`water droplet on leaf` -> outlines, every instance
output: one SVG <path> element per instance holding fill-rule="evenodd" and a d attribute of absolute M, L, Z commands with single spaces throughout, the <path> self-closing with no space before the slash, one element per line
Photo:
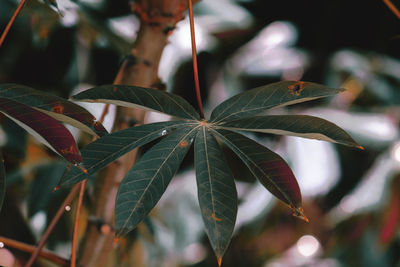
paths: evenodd
<path fill-rule="evenodd" d="M 70 211 L 71 209 L 72 208 L 68 205 L 66 206 L 65 207 L 65 211 Z"/>
<path fill-rule="evenodd" d="M 167 130 L 163 130 L 161 133 L 162 136 L 165 136 L 167 134 Z"/>

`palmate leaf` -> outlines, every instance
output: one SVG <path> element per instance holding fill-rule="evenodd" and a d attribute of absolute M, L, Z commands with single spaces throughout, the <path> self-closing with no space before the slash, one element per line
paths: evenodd
<path fill-rule="evenodd" d="M 0 98 L 0 111 L 37 138 L 37 139 L 70 162 L 76 164 L 81 162 L 82 160 L 81 156 L 74 139 L 69 131 L 59 122 L 53 118 L 45 114 L 30 107 L 15 101 L 3 98 Z"/>
<path fill-rule="evenodd" d="M 88 175 L 93 174 L 121 156 L 137 147 L 144 145 L 173 131 L 178 128 L 192 125 L 194 124 L 186 121 L 169 121 L 142 125 L 129 128 L 107 135 L 93 142 L 81 149 L 81 152 L 83 160 L 83 165 L 88 173 L 81 172 L 83 171 L 75 166 L 68 167 L 60 181 L 60 186 L 70 186 L 89 177 Z"/>
<path fill-rule="evenodd" d="M 119 105 L 122 106 L 134 108 L 139 108 L 152 111 L 155 111 L 182 118 L 186 119 L 199 120 L 200 118 L 198 112 L 184 99 L 176 95 L 152 89 L 133 86 L 115 85 L 105 85 L 90 89 L 73 96 L 73 99 L 81 101 L 92 102 L 99 102 Z"/>
<path fill-rule="evenodd" d="M 269 109 L 293 104 L 333 95 L 342 89 L 332 89 L 319 84 L 304 82 L 289 82 L 285 81 L 254 89 L 235 96 L 219 105 L 212 113 L 210 122 L 201 119 L 193 107 L 180 97 L 152 89 L 130 86 L 103 86 L 91 89 L 74 96 L 76 100 L 92 102 L 101 102 L 145 109 L 164 113 L 185 119 L 168 125 L 164 123 L 139 126 L 105 136 L 90 144 L 81 151 L 89 174 L 93 173 L 130 150 L 158 138 L 164 130 L 169 133 L 167 137 L 156 144 L 135 164 L 121 183 L 117 196 L 115 210 L 116 224 L 119 235 L 128 233 L 148 214 L 161 197 L 195 138 L 195 160 L 199 202 L 208 237 L 220 262 L 231 238 L 236 218 L 237 208 L 237 194 L 232 174 L 218 143 L 217 139 L 235 153 L 250 174 L 256 178 L 273 194 L 293 209 L 293 215 L 307 221 L 301 206 L 301 193 L 295 177 L 287 164 L 280 156 L 254 141 L 234 131 L 239 130 L 291 135 L 324 140 L 359 147 L 350 136 L 334 124 L 321 119 L 309 116 L 256 116 Z M 64 176 L 61 184 L 72 184 L 87 177 L 79 170 L 72 168 Z"/>
<path fill-rule="evenodd" d="M 6 190 L 6 183 L 5 170 L 3 156 L 1 150 L 0 153 L 0 211 L 1 211 L 5 196 Z"/>
<path fill-rule="evenodd" d="M 257 116 L 230 121 L 220 124 L 222 128 L 226 129 L 258 132 L 274 134 L 287 135 L 313 139 L 322 140 L 354 147 L 361 148 L 353 139 L 353 138 L 342 129 L 336 125 L 323 119 L 316 117 L 304 115 L 272 115 L 268 116 Z"/>
<path fill-rule="evenodd" d="M 93 135 L 102 136 L 108 133 L 101 123 L 97 121 L 95 117 L 84 108 L 74 103 L 57 96 L 46 93 L 23 85 L 13 84 L 0 84 L 0 97 L 6 98 L 23 104 L 31 107 L 45 113 L 59 121 L 67 123 Z"/>
<path fill-rule="evenodd" d="M 181 163 L 192 144 L 195 135 L 199 127 L 185 127 L 187 128 L 177 130 L 161 141 L 144 154 L 140 161 L 136 163 L 123 180 L 119 188 L 116 199 L 115 210 L 115 220 L 118 231 L 118 235 L 123 235 L 135 228 L 138 223 L 144 219 L 144 218 L 157 203 L 166 189 L 170 181 L 177 171 Z"/>
<path fill-rule="evenodd" d="M 344 90 L 329 88 L 323 85 L 309 82 L 283 81 L 264 86 L 252 89 L 234 96 L 223 102 L 214 109 L 211 115 L 210 122 L 230 121 L 241 118 L 248 117 L 255 115 L 259 115 L 269 109 L 279 107 L 285 106 L 320 98 L 334 95 Z"/>
<path fill-rule="evenodd" d="M 223 255 L 230 242 L 235 224 L 237 212 L 237 194 L 233 176 L 226 162 L 218 144 L 215 138 L 204 125 L 198 133 L 195 142 L 195 161 L 198 196 L 201 211 L 207 234 L 213 249 L 219 261 L 221 261 Z"/>
<path fill-rule="evenodd" d="M 254 141 L 240 134 L 230 131 L 222 130 L 214 131 L 221 140 L 223 142 L 238 155 L 247 166 L 255 177 L 274 195 L 279 199 L 290 206 L 296 216 L 307 221 L 307 219 L 304 215 L 301 206 L 301 193 L 296 179 L 287 163 L 277 154 Z"/>

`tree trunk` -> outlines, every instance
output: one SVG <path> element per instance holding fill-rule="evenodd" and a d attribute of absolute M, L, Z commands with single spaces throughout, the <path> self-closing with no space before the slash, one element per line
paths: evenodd
<path fill-rule="evenodd" d="M 168 42 L 168 37 L 175 27 L 176 23 L 183 18 L 183 13 L 188 7 L 188 0 L 138 0 L 132 6 L 132 11 L 136 13 L 140 18 L 141 25 L 137 38 L 129 56 L 125 60 L 121 67 L 120 74 L 120 84 L 127 85 L 133 85 L 158 89 L 160 82 L 157 74 L 160 59 L 164 48 Z M 127 172 L 133 165 L 138 156 L 138 151 L 134 150 L 114 162 L 101 171 L 96 179 L 95 201 L 92 213 L 94 217 L 94 221 L 101 222 L 102 225 L 91 223 L 88 228 L 87 235 L 83 241 L 81 248 L 81 258 L 80 265 L 86 267 L 105 266 L 109 259 L 110 253 L 113 248 L 113 242 L 115 235 L 113 230 L 114 220 L 114 213 L 115 199 L 119 185 Z M 135 125 L 144 123 L 145 112 L 143 110 L 131 109 L 119 107 L 117 111 L 116 119 L 114 124 L 113 131 L 117 131 Z"/>

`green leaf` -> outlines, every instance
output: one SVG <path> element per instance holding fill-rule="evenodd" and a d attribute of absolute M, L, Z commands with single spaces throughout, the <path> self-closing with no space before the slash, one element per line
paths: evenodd
<path fill-rule="evenodd" d="M 3 156 L 0 150 L 0 211 L 1 211 L 5 196 L 6 190 L 6 183 L 5 170 Z"/>
<path fill-rule="evenodd" d="M 220 125 L 224 129 L 249 131 L 276 134 L 295 136 L 332 142 L 346 145 L 354 147 L 361 148 L 352 138 L 351 136 L 338 126 L 330 122 L 320 118 L 306 115 L 275 115 L 271 116 L 258 116 L 235 120 L 233 121 L 228 121 Z"/>
<path fill-rule="evenodd" d="M 88 178 L 88 174 L 93 174 L 121 156 L 137 147 L 144 145 L 156 139 L 166 135 L 178 128 L 193 127 L 193 124 L 185 121 L 170 121 L 166 122 L 162 122 L 142 125 L 125 129 L 102 137 L 84 147 L 81 151 L 83 161 L 83 165 L 88 173 L 81 172 L 82 170 L 74 166 L 67 168 L 60 182 L 60 186 L 70 186 L 84 179 Z"/>
<path fill-rule="evenodd" d="M 237 194 L 233 176 L 226 162 L 218 144 L 214 137 L 204 125 L 197 135 L 195 143 L 195 161 L 198 196 L 201 211 L 207 234 L 217 258 L 221 259 L 230 242 L 235 224 L 237 212 Z"/>
<path fill-rule="evenodd" d="M 255 177 L 274 195 L 279 199 L 291 207 L 295 216 L 299 217 L 307 221 L 307 219 L 304 215 L 301 206 L 301 193 L 297 182 L 290 168 L 284 160 L 277 154 L 256 142 L 240 134 L 234 132 L 223 130 L 214 131 L 220 139 L 238 155 L 247 166 Z"/>
<path fill-rule="evenodd" d="M 3 98 L 0 98 L 0 111 L 19 125 L 37 138 L 37 139 L 70 162 L 76 164 L 82 161 L 81 155 L 71 134 L 62 124 L 53 118 L 41 112 L 30 107 L 15 101 Z"/>
<path fill-rule="evenodd" d="M 319 84 L 308 82 L 283 81 L 252 89 L 234 96 L 223 102 L 214 109 L 211 115 L 211 122 L 229 121 L 250 116 L 259 115 L 269 109 L 285 106 L 320 98 L 334 95 L 344 90 L 342 89 L 333 89 Z"/>
<path fill-rule="evenodd" d="M 40 91 L 26 86 L 15 84 L 0 84 L 0 97 L 6 98 L 26 105 L 43 112 L 57 120 L 71 125 L 91 134 L 101 136 L 102 136 L 108 133 L 101 123 L 97 121 L 95 117 L 84 108 L 74 103 L 57 96 Z"/>
<path fill-rule="evenodd" d="M 142 221 L 159 200 L 166 189 L 170 181 L 175 174 L 193 142 L 193 138 L 198 130 L 198 127 L 178 130 L 154 146 L 147 152 L 143 156 L 128 173 L 122 182 L 119 188 L 116 199 L 115 212 L 116 224 L 118 231 L 118 235 L 123 235 L 134 229 L 140 221 Z"/>
<path fill-rule="evenodd" d="M 133 108 L 137 108 L 159 112 L 182 118 L 196 120 L 200 119 L 199 115 L 193 107 L 185 100 L 179 96 L 158 90 L 133 86 L 113 85 L 105 85 L 98 87 L 92 88 L 73 96 L 73 99 L 81 101 L 92 102 L 100 102 L 118 105 Z"/>

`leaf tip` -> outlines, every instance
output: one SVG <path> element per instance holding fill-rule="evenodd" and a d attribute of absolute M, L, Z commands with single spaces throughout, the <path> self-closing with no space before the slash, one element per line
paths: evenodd
<path fill-rule="evenodd" d="M 296 208 L 292 206 L 292 208 L 291 206 L 293 212 L 292 214 L 293 216 L 298 218 L 308 223 L 309 223 L 309 219 L 305 216 L 303 208 L 300 207 Z"/>

